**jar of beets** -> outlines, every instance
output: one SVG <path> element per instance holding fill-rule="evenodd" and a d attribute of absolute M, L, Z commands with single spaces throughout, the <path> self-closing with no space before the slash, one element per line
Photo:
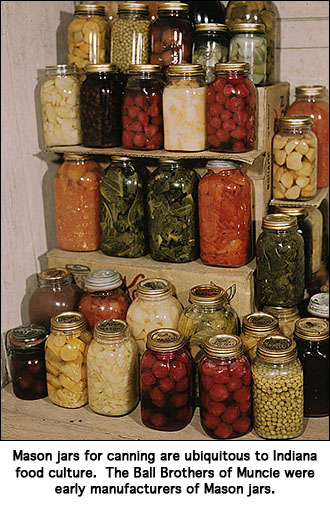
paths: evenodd
<path fill-rule="evenodd" d="M 252 81 L 248 78 L 249 70 L 249 63 L 233 63 L 229 62 L 216 64 L 215 69 L 216 79 L 208 86 L 207 97 L 207 134 L 208 144 L 211 150 L 232 153 L 238 153 L 250 151 L 256 148 L 256 134 L 257 130 L 256 119 L 256 88 Z"/>
<path fill-rule="evenodd" d="M 249 361 L 244 354 L 243 342 L 238 336 L 230 334 L 218 334 L 208 337 L 205 341 L 204 350 L 205 356 L 199 361 L 199 375 L 200 409 L 201 423 L 204 430 L 210 437 L 217 439 L 237 438 L 251 431 L 251 373 Z"/>
<path fill-rule="evenodd" d="M 129 68 L 129 75 L 123 98 L 122 117 L 123 128 L 122 135 L 122 143 L 124 148 L 146 150 L 154 150 L 162 148 L 163 144 L 163 138 L 162 95 L 164 84 L 162 79 L 160 66 L 156 65 L 138 65 L 132 64 Z"/>
<path fill-rule="evenodd" d="M 186 347 L 183 334 L 173 329 L 161 328 L 150 332 L 147 337 L 146 349 L 141 360 L 140 375 L 141 405 L 141 415 L 143 424 L 150 428 L 165 431 L 173 431 L 180 430 L 188 425 L 192 417 L 195 405 L 195 401 L 192 368 L 192 358 Z"/>

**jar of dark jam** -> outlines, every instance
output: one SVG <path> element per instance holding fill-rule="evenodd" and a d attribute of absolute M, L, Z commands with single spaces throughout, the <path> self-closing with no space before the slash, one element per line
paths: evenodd
<path fill-rule="evenodd" d="M 171 431 L 180 430 L 187 426 L 192 417 L 195 405 L 194 396 L 192 368 L 192 358 L 185 345 L 185 340 L 183 334 L 173 329 L 162 328 L 150 332 L 147 337 L 146 349 L 141 360 L 140 377 L 141 403 L 141 415 L 143 424 L 150 428 L 165 431 Z"/>
<path fill-rule="evenodd" d="M 48 331 L 50 328 L 50 321 L 52 317 L 64 312 L 77 310 L 80 299 L 83 293 L 81 289 L 72 282 L 72 276 L 69 271 L 63 268 L 51 268 L 38 273 L 38 287 L 33 293 L 29 301 L 29 318 L 31 323 L 45 327 Z"/>
<path fill-rule="evenodd" d="M 304 415 L 310 417 L 321 417 L 329 415 L 329 323 L 324 319 L 311 317 L 300 319 L 296 322 L 295 327 L 294 338 L 297 344 L 298 356 L 303 366 L 304 378 Z"/>
<path fill-rule="evenodd" d="M 18 398 L 26 400 L 33 400 L 42 398 L 47 396 L 45 357 L 44 347 L 47 336 L 47 331 L 44 327 L 32 324 L 22 325 L 8 331 L 6 335 L 6 346 L 8 353 L 10 374 L 13 384 L 14 393 Z"/>

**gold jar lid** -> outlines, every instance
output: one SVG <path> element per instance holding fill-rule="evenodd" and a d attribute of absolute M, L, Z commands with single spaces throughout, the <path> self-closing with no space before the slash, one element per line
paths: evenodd
<path fill-rule="evenodd" d="M 129 329 L 128 323 L 120 319 L 104 319 L 99 321 L 95 324 L 93 334 L 94 332 L 94 338 L 102 340 L 114 340 L 120 338 L 125 334 L 126 334 Z"/>
<path fill-rule="evenodd" d="M 300 207 L 291 207 L 279 206 L 275 206 L 275 213 L 282 213 L 287 214 L 293 216 L 302 216 L 307 214 L 307 212 L 306 208 Z"/>
<path fill-rule="evenodd" d="M 84 155 L 72 153 L 65 153 L 64 155 L 64 159 L 67 160 L 77 160 L 81 161 L 86 160 L 91 160 L 92 157 L 89 155 Z"/>
<path fill-rule="evenodd" d="M 312 127 L 313 123 L 312 119 L 310 116 L 304 115 L 294 115 L 290 116 L 285 116 L 280 118 L 279 121 L 280 127 Z"/>
<path fill-rule="evenodd" d="M 323 292 L 312 295 L 309 301 L 307 309 L 309 313 L 316 316 L 317 317 L 325 318 L 329 318 L 329 293 L 324 293 Z"/>
<path fill-rule="evenodd" d="M 217 335 L 210 336 L 205 339 L 204 345 L 204 349 L 207 354 L 216 357 L 232 357 L 236 356 L 240 354 L 244 351 L 244 347 L 242 339 L 239 336 L 231 334 L 215 334 Z"/>
<path fill-rule="evenodd" d="M 58 282 L 63 281 L 72 278 L 70 273 L 69 270 L 62 268 L 49 268 L 49 269 L 41 271 L 38 275 L 39 280 L 48 281 Z"/>
<path fill-rule="evenodd" d="M 83 330 L 87 328 L 87 324 L 86 320 L 84 316 L 81 312 L 75 312 L 63 312 L 58 315 L 51 318 L 50 327 L 50 331 L 63 331 L 61 332 L 70 331 L 74 331 Z"/>
<path fill-rule="evenodd" d="M 314 317 L 309 318 L 303 318 L 298 320 L 295 324 L 295 328 L 294 332 L 296 336 L 302 339 L 314 341 L 324 340 L 329 338 L 329 323 L 325 319 Z"/>
<path fill-rule="evenodd" d="M 143 64 L 130 64 L 129 67 L 129 74 L 142 73 L 142 72 L 155 73 L 160 73 L 162 68 L 158 65 L 148 64 L 141 65 Z"/>
<path fill-rule="evenodd" d="M 145 14 L 148 14 L 149 10 L 147 5 L 141 3 L 131 2 L 123 2 L 125 3 L 120 3 L 118 7 L 118 14 L 133 11 Z"/>
<path fill-rule="evenodd" d="M 75 14 L 92 14 L 96 15 L 105 16 L 105 7 L 101 5 L 91 4 L 80 4 L 75 7 Z"/>
<path fill-rule="evenodd" d="M 275 213 L 277 214 L 270 214 L 263 217 L 262 222 L 262 228 L 269 230 L 276 230 L 280 231 L 284 230 L 288 230 L 297 226 L 297 218 L 293 216 L 285 214 Z"/>
<path fill-rule="evenodd" d="M 182 159 L 159 159 L 159 165 L 168 164 L 178 164 L 182 162 Z"/>
<path fill-rule="evenodd" d="M 270 332 L 278 330 L 278 319 L 272 315 L 264 312 L 254 312 L 254 313 L 243 316 L 243 330 L 251 331 L 259 335 L 265 333 L 270 334 Z"/>
<path fill-rule="evenodd" d="M 234 32 L 252 32 L 265 33 L 265 26 L 264 24 L 256 23 L 237 23 L 235 24 L 234 24 L 231 31 Z"/>
<path fill-rule="evenodd" d="M 118 68 L 115 64 L 108 63 L 106 64 L 88 64 L 85 69 L 86 74 L 87 73 L 92 73 L 109 72 L 113 72 L 111 73 L 117 72 Z"/>
<path fill-rule="evenodd" d="M 140 281 L 137 285 L 137 294 L 143 297 L 150 299 L 155 299 L 172 294 L 172 287 L 171 283 L 167 280 L 160 278 L 147 278 Z"/>
<path fill-rule="evenodd" d="M 218 286 L 210 284 L 201 284 L 190 289 L 189 294 L 189 300 L 191 303 L 200 305 L 206 307 L 213 307 L 218 305 L 226 301 L 226 291 L 222 288 Z"/>
<path fill-rule="evenodd" d="M 225 63 L 217 63 L 215 66 L 215 72 L 237 71 L 241 71 L 240 72 L 244 71 L 248 72 L 250 69 L 250 64 L 247 62 L 229 62 Z"/>
<path fill-rule="evenodd" d="M 182 347 L 185 341 L 184 336 L 181 332 L 170 328 L 161 328 L 148 332 L 146 346 L 152 350 L 160 352 L 171 352 L 177 350 Z"/>
<path fill-rule="evenodd" d="M 257 342 L 257 346 L 256 355 L 265 360 L 273 361 L 278 362 L 286 362 L 292 360 L 297 354 L 295 341 L 287 337 L 277 334 L 273 334 L 262 338 Z"/>
<path fill-rule="evenodd" d="M 114 161 L 132 161 L 132 158 L 131 157 L 115 155 L 112 155 L 111 158 L 111 162 Z"/>
<path fill-rule="evenodd" d="M 228 27 L 224 24 L 216 23 L 198 23 L 195 28 L 195 32 L 206 31 L 214 31 L 225 32 L 229 32 L 229 31 Z"/>
<path fill-rule="evenodd" d="M 215 159 L 217 160 L 208 160 L 206 164 L 206 169 L 210 168 L 219 169 L 236 169 L 241 167 L 242 166 L 242 162 L 231 160 L 221 160 Z"/>
<path fill-rule="evenodd" d="M 302 85 L 304 86 L 299 86 L 295 88 L 295 93 L 296 97 L 310 97 L 312 96 L 319 97 L 324 95 L 326 91 L 326 87 L 322 85 Z"/>
<path fill-rule="evenodd" d="M 273 315 L 279 319 L 283 318 L 287 318 L 299 316 L 299 311 L 297 306 L 285 308 L 286 307 L 276 306 L 264 306 L 263 309 L 266 313 Z"/>
<path fill-rule="evenodd" d="M 189 5 L 181 2 L 160 2 L 158 5 L 158 13 L 162 12 L 173 11 L 184 11 L 189 12 Z"/>
<path fill-rule="evenodd" d="M 176 65 L 169 65 L 168 71 L 169 75 L 182 75 L 186 74 L 197 75 L 203 74 L 203 69 L 201 65 L 197 64 L 178 64 Z"/>
<path fill-rule="evenodd" d="M 31 324 L 24 324 L 26 325 L 21 325 L 8 331 L 6 335 L 9 345 L 12 345 L 18 348 L 30 348 L 38 345 L 44 342 L 47 337 L 48 331 L 42 326 Z"/>

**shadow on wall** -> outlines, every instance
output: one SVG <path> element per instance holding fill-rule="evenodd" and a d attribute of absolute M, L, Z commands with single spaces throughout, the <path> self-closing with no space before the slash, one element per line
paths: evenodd
<path fill-rule="evenodd" d="M 60 24 L 58 27 L 56 34 L 57 61 L 57 64 L 66 64 L 67 62 L 68 47 L 67 43 L 68 35 L 67 37 L 68 32 L 68 28 L 70 24 L 74 18 L 74 14 L 61 11 L 60 14 Z"/>
<path fill-rule="evenodd" d="M 21 316 L 22 324 L 26 324 L 30 323 L 28 307 L 29 300 L 32 294 L 37 287 L 38 286 L 36 273 L 33 275 L 29 276 L 26 280 L 26 285 L 25 294 L 21 302 L 21 307 L 20 305 L 21 312 Z"/>

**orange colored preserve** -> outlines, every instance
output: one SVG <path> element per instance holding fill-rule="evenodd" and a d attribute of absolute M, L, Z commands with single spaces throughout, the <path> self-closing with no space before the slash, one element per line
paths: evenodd
<path fill-rule="evenodd" d="M 55 213 L 57 241 L 59 248 L 70 251 L 92 251 L 100 248 L 100 222 L 99 211 L 100 205 L 99 182 L 101 175 L 101 169 L 96 162 L 89 157 L 72 154 L 66 154 L 63 162 L 56 174 L 54 181 Z"/>
<path fill-rule="evenodd" d="M 318 172 L 317 187 L 321 188 L 329 186 L 329 104 L 326 98 L 326 86 L 316 85 L 311 86 L 300 86 L 295 89 L 296 100 L 287 110 L 286 115 L 309 115 L 313 120 L 313 126 L 312 131 L 316 134 L 318 141 Z"/>
<path fill-rule="evenodd" d="M 247 175 L 241 172 L 241 163 L 225 160 L 212 160 L 207 163 L 207 174 L 200 180 L 198 189 L 200 232 L 200 255 L 202 263 L 215 266 L 238 267 L 246 264 L 252 259 L 251 214 L 251 182 Z"/>

